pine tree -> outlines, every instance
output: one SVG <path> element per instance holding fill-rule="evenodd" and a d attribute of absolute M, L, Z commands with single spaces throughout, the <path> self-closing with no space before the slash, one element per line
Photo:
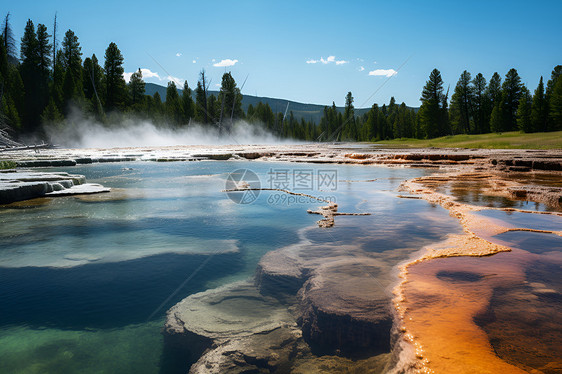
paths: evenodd
<path fill-rule="evenodd" d="M 556 92 L 556 87 L 561 80 L 560 77 L 562 74 L 562 65 L 558 65 L 552 70 L 551 78 L 548 82 L 546 91 L 545 100 L 547 104 L 548 115 L 547 126 L 548 131 L 554 131 L 562 129 L 562 123 L 560 123 L 560 107 L 561 103 L 560 92 Z"/>
<path fill-rule="evenodd" d="M 195 112 L 194 103 L 192 97 L 191 98 L 192 93 L 187 81 L 185 79 L 182 94 L 181 102 L 183 117 L 183 124 L 189 124 L 190 120 L 195 117 Z"/>
<path fill-rule="evenodd" d="M 207 96 L 207 92 L 208 84 L 204 68 L 200 73 L 200 78 L 199 78 L 196 90 L 196 103 L 198 116 L 200 121 L 201 121 L 205 124 L 209 123 L 210 119 L 207 109 L 207 103 L 208 101 Z"/>
<path fill-rule="evenodd" d="M 156 122 L 161 122 L 159 121 L 163 119 L 163 105 L 160 94 L 156 91 L 153 95 L 152 99 L 148 106 L 148 110 L 151 115 Z"/>
<path fill-rule="evenodd" d="M 53 99 L 51 97 L 48 104 L 44 109 L 42 113 L 41 118 L 42 123 L 49 124 L 59 124 L 65 119 L 59 111 Z"/>
<path fill-rule="evenodd" d="M 341 135 L 341 140 L 356 140 L 358 135 L 356 125 L 355 113 L 353 104 L 354 100 L 352 93 L 348 92 L 345 98 L 345 105 L 343 119 L 344 122 Z"/>
<path fill-rule="evenodd" d="M 215 124 L 218 122 L 220 114 L 220 110 L 219 106 L 218 101 L 215 95 L 212 94 L 208 96 L 207 101 L 207 108 L 208 120 L 210 124 Z"/>
<path fill-rule="evenodd" d="M 38 24 L 37 29 L 38 50 L 39 56 L 39 65 L 41 72 L 42 79 L 47 80 L 49 76 L 52 58 L 51 51 L 51 46 L 49 42 L 50 35 L 48 34 L 46 26 L 42 24 Z"/>
<path fill-rule="evenodd" d="M 496 72 L 495 72 L 490 80 L 490 81 L 487 88 L 487 95 L 491 101 L 494 106 L 496 103 L 501 101 L 502 89 L 502 84 L 500 75 Z"/>
<path fill-rule="evenodd" d="M 377 125 L 378 113 L 378 105 L 374 103 L 367 115 L 367 119 L 364 124 L 365 130 L 365 137 L 367 141 L 376 141 L 376 136 L 377 131 L 376 129 Z"/>
<path fill-rule="evenodd" d="M 48 34 L 46 26 L 42 24 L 38 24 L 37 29 L 38 52 L 39 56 L 39 87 L 40 91 L 39 94 L 41 100 L 39 104 L 41 113 L 49 101 L 49 84 L 50 78 L 51 56 L 51 46 L 49 42 L 50 35 Z"/>
<path fill-rule="evenodd" d="M 14 130 L 19 130 L 21 127 L 21 122 L 19 114 L 13 99 L 9 95 L 4 95 L 0 101 L 0 105 L 1 113 L 4 115 L 6 123 L 9 126 Z"/>
<path fill-rule="evenodd" d="M 106 82 L 105 106 L 107 112 L 114 110 L 123 108 L 127 97 L 126 83 L 124 79 L 124 70 L 122 65 L 124 60 L 120 51 L 115 43 L 111 42 L 105 52 L 105 62 L 104 66 Z"/>
<path fill-rule="evenodd" d="M 103 69 L 99 64 L 98 59 L 94 53 L 91 58 L 87 58 L 84 60 L 83 71 L 83 77 L 84 95 L 86 99 L 90 101 L 92 108 L 94 108 L 93 112 L 97 115 L 102 115 L 103 109 L 103 103 L 105 92 L 104 82 L 105 78 Z"/>
<path fill-rule="evenodd" d="M 562 65 L 557 65 L 552 71 L 550 80 L 547 82 L 546 95 L 548 96 L 553 90 L 556 83 L 558 79 L 562 73 Z"/>
<path fill-rule="evenodd" d="M 533 131 L 531 119 L 531 113 L 532 99 L 529 90 L 525 86 L 521 86 L 521 93 L 517 113 L 517 122 L 519 130 L 527 133 Z"/>
<path fill-rule="evenodd" d="M 7 94 L 13 101 L 14 107 L 18 114 L 18 122 L 21 117 L 26 109 L 25 96 L 25 89 L 23 81 L 20 74 L 19 70 L 12 65 L 12 66 L 9 70 L 7 85 Z"/>
<path fill-rule="evenodd" d="M 181 123 L 183 115 L 181 108 L 177 87 L 173 81 L 169 81 L 167 86 L 166 93 L 165 109 L 166 113 L 166 118 L 171 124 L 178 125 Z"/>
<path fill-rule="evenodd" d="M 25 131 L 32 132 L 36 130 L 40 123 L 40 116 L 42 109 L 41 87 L 40 83 L 41 77 L 40 64 L 39 45 L 33 22 L 28 19 L 21 42 L 21 76 L 25 89 L 25 111 L 23 111 L 23 119 L 22 123 Z"/>
<path fill-rule="evenodd" d="M 473 100 L 473 112 L 475 128 L 475 133 L 485 133 L 489 132 L 489 119 L 491 102 L 486 92 L 486 80 L 482 74 L 478 73 L 472 81 L 472 89 L 474 97 Z"/>
<path fill-rule="evenodd" d="M 7 110 L 7 105 L 4 104 L 7 102 L 8 92 L 8 67 L 7 56 L 5 46 L 3 41 L 3 37 L 4 36 L 0 35 L 0 126 L 2 123 L 2 119 Z"/>
<path fill-rule="evenodd" d="M 132 106 L 138 108 L 142 102 L 145 92 L 145 83 L 142 78 L 142 72 L 140 68 L 132 74 L 128 84 L 129 92 L 129 97 L 131 98 L 131 102 Z"/>
<path fill-rule="evenodd" d="M 17 54 L 16 41 L 13 35 L 9 20 L 10 18 L 10 12 L 8 12 L 6 16 L 2 25 L 2 35 L 4 46 L 5 51 L 6 49 L 8 63 L 15 64 L 18 62 Z"/>
<path fill-rule="evenodd" d="M 423 136 L 427 138 L 433 138 L 439 136 L 444 135 L 446 131 L 446 123 L 444 117 L 444 109 L 443 105 L 446 101 L 443 91 L 443 82 L 439 70 L 434 69 L 431 73 L 427 82 L 423 89 L 421 99 L 422 104 L 418 112 L 421 131 L 423 132 Z"/>
<path fill-rule="evenodd" d="M 548 107 L 545 98 L 544 86 L 543 81 L 543 77 L 541 76 L 537 88 L 534 93 L 532 105 L 531 118 L 531 126 L 532 131 L 547 131 Z"/>
<path fill-rule="evenodd" d="M 516 69 L 512 68 L 506 75 L 505 81 L 502 86 L 502 113 L 504 117 L 503 120 L 504 131 L 512 131 L 517 129 L 517 111 L 519 104 L 519 99 L 521 95 L 521 87 L 522 89 L 521 80 Z"/>
<path fill-rule="evenodd" d="M 50 90 L 50 95 L 53 99 L 59 111 L 62 112 L 65 107 L 64 97 L 63 92 L 63 86 L 65 74 L 63 59 L 63 54 L 61 49 L 59 49 L 56 54 L 55 58 L 54 69 L 52 72 L 53 79 L 52 80 Z"/>
<path fill-rule="evenodd" d="M 53 25 L 53 31 L 52 38 L 53 36 L 52 53 L 52 59 L 53 67 L 52 65 L 53 76 L 53 80 L 55 80 L 54 71 L 55 73 L 57 62 L 56 55 L 58 50 L 57 47 L 57 13 L 55 12 L 54 20 Z"/>
<path fill-rule="evenodd" d="M 237 86 L 235 81 L 230 72 L 223 74 L 219 97 L 219 101 L 221 109 L 219 114 L 220 128 L 225 128 L 229 132 L 233 124 L 232 121 L 243 116 L 243 112 L 241 106 L 242 97 L 240 90 Z"/>
<path fill-rule="evenodd" d="M 75 81 L 73 75 L 69 69 L 64 74 L 64 78 L 62 88 L 63 100 L 64 104 L 63 111 L 66 116 L 70 113 L 72 103 L 73 104 L 78 104 L 77 100 L 80 95 L 80 91 L 77 86 Z"/>
<path fill-rule="evenodd" d="M 3 36 L 1 34 L 0 36 L 0 74 L 2 78 L 0 82 L 1 83 L 5 85 L 8 79 L 8 69 L 9 65 L 8 62 L 8 58 L 3 40 Z"/>
<path fill-rule="evenodd" d="M 72 80 L 76 89 L 76 93 L 82 93 L 82 60 L 81 58 L 82 54 L 80 45 L 77 37 L 72 30 L 69 29 L 65 34 L 62 43 L 62 50 L 61 61 L 64 72 L 69 71 L 72 76 Z"/>
<path fill-rule="evenodd" d="M 554 86 L 550 95 L 549 116 L 549 130 L 554 131 L 562 130 L 562 79 L 558 78 Z"/>
<path fill-rule="evenodd" d="M 209 121 L 207 107 L 207 86 L 208 84 L 205 73 L 205 69 L 201 70 L 199 79 L 197 83 L 196 92 L 196 120 L 206 125 Z"/>
<path fill-rule="evenodd" d="M 494 132 L 501 132 L 503 125 L 502 126 L 503 119 L 498 117 L 501 111 L 502 89 L 501 77 L 496 71 L 492 76 L 489 83 L 486 91 L 486 95 L 489 100 L 490 125 L 490 130 Z M 496 115 L 494 116 L 493 125 L 492 122 L 492 114 L 495 109 Z"/>
<path fill-rule="evenodd" d="M 451 103 L 452 123 L 456 133 L 463 133 L 468 134 L 472 133 L 471 125 L 472 119 L 473 93 L 473 89 L 471 85 L 471 74 L 465 70 L 461 75 L 457 83 L 451 99 Z"/>
<path fill-rule="evenodd" d="M 496 102 L 491 113 L 490 122 L 490 127 L 491 131 L 498 133 L 502 132 L 504 128 L 504 121 L 503 106 L 500 100 L 499 102 Z"/>

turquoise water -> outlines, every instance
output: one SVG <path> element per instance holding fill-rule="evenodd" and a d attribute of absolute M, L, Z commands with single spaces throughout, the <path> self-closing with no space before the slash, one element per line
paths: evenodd
<path fill-rule="evenodd" d="M 443 209 L 420 200 L 398 199 L 396 189 L 403 180 L 430 174 L 427 170 L 362 166 L 213 161 L 161 163 L 142 162 L 89 165 L 55 169 L 85 175 L 89 181 L 113 188 L 109 194 L 41 199 L 0 208 L 0 372 L 45 373 L 134 373 L 187 372 L 187 367 L 170 366 L 163 352 L 162 328 L 166 310 L 190 294 L 251 277 L 260 258 L 267 252 L 299 241 L 299 229 L 314 227 L 305 234 L 311 240 L 356 244 L 360 250 L 373 253 L 401 249 L 397 261 L 424 245 L 442 238 L 448 233 L 461 231 L 457 221 Z M 262 187 L 283 187 L 338 202 L 341 212 L 370 212 L 371 216 L 336 217 L 336 226 L 328 230 L 315 227 L 320 216 L 305 213 L 322 204 L 310 199 L 295 200 L 278 191 L 262 191 L 252 204 L 236 204 L 223 190 L 230 173 L 238 169 L 249 169 L 258 174 Z M 318 173 L 331 174 L 338 183 L 319 186 Z M 308 179 L 296 179 L 295 174 L 312 176 L 313 184 L 307 185 Z"/>

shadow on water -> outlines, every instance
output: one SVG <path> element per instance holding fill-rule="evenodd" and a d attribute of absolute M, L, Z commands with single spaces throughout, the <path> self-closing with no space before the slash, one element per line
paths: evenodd
<path fill-rule="evenodd" d="M 527 282 L 513 287 L 495 289 L 487 309 L 484 313 L 478 315 L 473 319 L 489 336 L 490 343 L 498 356 L 508 362 L 530 372 L 534 370 L 544 373 L 560 373 L 560 367 L 562 328 L 560 324 L 562 305 L 562 281 L 560 277 L 560 264 L 553 264 L 548 261 L 533 261 L 526 270 Z"/>
<path fill-rule="evenodd" d="M 548 252 L 562 251 L 562 237 L 553 234 L 522 231 L 509 231 L 495 236 L 494 237 L 511 244 L 509 245 L 532 253 L 541 254 Z"/>
<path fill-rule="evenodd" d="M 482 280 L 482 275 L 471 272 L 459 271 L 441 271 L 436 274 L 437 278 L 452 282 L 476 282 Z"/>
<path fill-rule="evenodd" d="M 0 305 L 0 326 L 19 324 L 31 326 L 47 326 L 65 329 L 113 328 L 146 321 L 150 314 L 154 310 L 191 274 L 206 260 L 208 256 L 167 254 L 114 263 L 92 264 L 68 268 L 33 267 L 13 268 L 0 268 L 0 297 L 3 301 Z M 243 265 L 240 254 L 236 253 L 215 255 L 179 293 L 166 304 L 154 318 L 161 317 L 167 309 L 187 295 L 202 290 L 205 282 L 238 271 Z"/>

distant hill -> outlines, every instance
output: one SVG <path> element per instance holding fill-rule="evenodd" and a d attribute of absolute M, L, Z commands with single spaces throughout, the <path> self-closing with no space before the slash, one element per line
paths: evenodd
<path fill-rule="evenodd" d="M 251 103 L 255 107 L 260 101 L 265 104 L 266 102 L 272 108 L 273 112 L 285 112 L 288 103 L 289 105 L 288 114 L 292 111 L 295 118 L 300 121 L 300 119 L 311 120 L 317 124 L 319 123 L 322 117 L 324 106 L 322 105 L 301 103 L 283 99 L 264 97 L 243 94 L 242 107 L 245 112 Z M 154 95 L 155 92 L 158 92 L 164 102 L 165 101 L 166 93 L 166 87 L 151 83 L 146 83 L 145 88 L 147 95 Z M 355 108 L 356 115 L 360 116 L 367 112 L 371 108 Z M 218 96 L 219 92 L 217 91 L 209 91 L 209 93 Z M 343 107 L 337 107 L 338 111 L 343 113 L 344 109 Z M 178 92 L 181 96 L 183 90 L 178 89 Z"/>

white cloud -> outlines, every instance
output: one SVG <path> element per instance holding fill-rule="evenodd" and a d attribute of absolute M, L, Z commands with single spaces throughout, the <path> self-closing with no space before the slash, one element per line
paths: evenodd
<path fill-rule="evenodd" d="M 337 65 L 342 65 L 347 63 L 350 61 L 342 60 L 336 60 L 336 58 L 334 55 L 330 55 L 325 60 L 322 56 L 319 60 L 314 59 L 310 59 L 306 60 L 307 65 L 308 64 L 315 64 L 319 62 L 323 64 L 327 64 L 334 63 Z"/>
<path fill-rule="evenodd" d="M 359 69 L 359 71 L 363 71 L 366 69 L 362 66 L 360 66 Z"/>
<path fill-rule="evenodd" d="M 325 60 L 322 56 L 320 60 L 323 64 L 329 64 L 327 63 L 334 62 L 335 60 L 335 56 L 330 56 Z"/>
<path fill-rule="evenodd" d="M 175 77 L 171 76 L 167 76 L 166 80 L 169 81 L 173 81 L 176 85 L 177 86 L 181 86 L 182 84 L 182 82 L 180 78 Z"/>
<path fill-rule="evenodd" d="M 231 60 L 233 59 L 224 59 L 214 64 L 213 65 L 213 66 L 218 67 L 225 67 L 234 66 L 238 61 L 237 59 Z M 214 58 L 213 61 L 215 61 Z"/>
<path fill-rule="evenodd" d="M 161 77 L 157 72 L 153 72 L 149 69 L 145 68 L 141 68 L 142 75 L 143 79 L 154 78 L 155 78 L 160 81 L 173 81 L 177 84 L 175 85 L 181 85 L 183 81 L 179 78 L 168 75 L 167 77 Z M 126 82 L 128 83 L 133 72 L 126 72 L 123 74 Z"/>
<path fill-rule="evenodd" d="M 129 83 L 131 76 L 134 73 L 132 72 L 124 72 L 124 74 L 123 75 L 126 82 Z"/>
<path fill-rule="evenodd" d="M 219 83 L 215 84 L 215 87 L 221 87 L 221 84 L 217 84 Z"/>
<path fill-rule="evenodd" d="M 196 60 L 192 60 L 192 63 L 195 64 L 196 62 Z"/>
<path fill-rule="evenodd" d="M 176 53 L 176 57 L 178 57 L 182 56 L 182 53 L 178 53 L 180 52 Z"/>
<path fill-rule="evenodd" d="M 143 79 L 150 78 L 156 78 L 159 80 L 164 80 L 164 79 L 160 77 L 158 73 L 154 72 L 153 73 L 150 69 L 144 68 L 141 69 Z M 135 72 L 124 72 L 123 76 L 124 76 L 125 81 L 128 83 L 130 81 L 131 75 Z"/>
<path fill-rule="evenodd" d="M 398 72 L 393 69 L 375 69 L 377 70 L 370 71 L 369 74 L 371 76 L 383 76 L 390 77 L 396 75 L 397 73 Z"/>
<path fill-rule="evenodd" d="M 163 80 L 163 78 L 161 78 L 157 72 L 153 72 L 149 69 L 145 68 L 141 68 L 141 73 L 142 71 L 143 78 L 150 78 L 154 77 L 160 80 Z"/>

